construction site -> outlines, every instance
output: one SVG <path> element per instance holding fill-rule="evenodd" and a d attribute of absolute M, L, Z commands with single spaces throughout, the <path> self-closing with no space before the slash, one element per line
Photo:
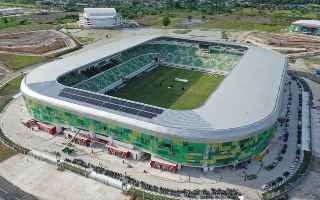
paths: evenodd
<path fill-rule="evenodd" d="M 320 55 L 320 41 L 319 37 L 314 36 L 310 35 L 295 33 L 276 33 L 256 32 L 252 32 L 243 37 L 242 41 L 244 42 L 253 44 L 262 47 L 266 48 L 270 48 L 284 54 L 286 54 L 291 58 L 302 58 L 312 56 Z"/>
<path fill-rule="evenodd" d="M 64 33 L 53 30 L 46 30 L 42 31 L 23 32 L 12 34 L 0 34 L 0 52 L 5 53 L 10 53 L 28 55 L 48 55 L 56 53 L 77 47 L 78 45 L 73 39 Z"/>

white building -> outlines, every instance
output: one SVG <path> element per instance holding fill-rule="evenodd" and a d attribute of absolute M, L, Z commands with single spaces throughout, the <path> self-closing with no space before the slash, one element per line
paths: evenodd
<path fill-rule="evenodd" d="M 320 20 L 299 20 L 294 22 L 293 22 L 289 28 L 290 31 L 295 32 L 299 32 L 314 35 L 320 35 Z"/>
<path fill-rule="evenodd" d="M 120 15 L 118 14 L 114 8 L 84 8 L 84 12 L 79 14 L 79 23 L 81 28 L 110 28 L 118 26 L 122 23 Z"/>

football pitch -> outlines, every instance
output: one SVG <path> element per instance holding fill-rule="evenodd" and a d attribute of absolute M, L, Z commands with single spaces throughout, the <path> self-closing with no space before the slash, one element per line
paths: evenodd
<path fill-rule="evenodd" d="M 128 81 L 126 85 L 110 93 L 110 95 L 122 98 L 145 103 L 147 104 L 178 110 L 184 110 L 197 108 L 203 104 L 211 93 L 217 88 L 224 78 L 224 76 L 216 75 L 211 75 L 196 71 L 167 67 L 161 66 L 149 72 L 146 72 Z"/>

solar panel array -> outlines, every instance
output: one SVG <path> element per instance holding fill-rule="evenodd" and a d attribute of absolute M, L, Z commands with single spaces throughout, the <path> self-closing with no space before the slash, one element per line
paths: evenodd
<path fill-rule="evenodd" d="M 66 98 L 83 102 L 93 105 L 110 109 L 127 113 L 147 118 L 151 119 L 162 113 L 165 110 L 146 105 L 132 102 L 103 95 L 90 93 L 85 91 L 72 88 L 65 88 L 60 92 L 59 96 Z"/>

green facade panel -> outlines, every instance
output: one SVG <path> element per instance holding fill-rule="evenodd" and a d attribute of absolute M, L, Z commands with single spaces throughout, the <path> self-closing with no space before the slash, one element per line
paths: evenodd
<path fill-rule="evenodd" d="M 24 97 L 28 112 L 37 120 L 52 124 L 63 126 L 68 126 L 85 129 L 100 135 L 108 137 L 110 136 L 115 140 L 132 144 L 137 148 L 146 150 L 167 160 L 185 165 L 201 167 L 199 166 L 205 166 L 214 167 L 235 164 L 241 161 L 249 159 L 261 153 L 268 145 L 273 133 L 273 127 L 272 127 L 265 131 L 256 134 L 255 136 L 236 141 L 210 144 L 204 143 L 193 143 L 177 138 L 165 138 L 161 136 L 154 136 L 145 132 L 117 126 L 110 123 L 98 121 L 90 118 L 69 112 L 67 112 L 62 109 L 45 105 L 28 97 Z"/>

